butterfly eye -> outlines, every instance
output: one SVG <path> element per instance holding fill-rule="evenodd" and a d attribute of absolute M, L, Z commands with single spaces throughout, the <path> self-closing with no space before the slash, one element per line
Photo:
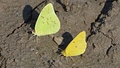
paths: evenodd
<path fill-rule="evenodd" d="M 54 23 L 55 24 L 56 24 L 55 20 Z"/>

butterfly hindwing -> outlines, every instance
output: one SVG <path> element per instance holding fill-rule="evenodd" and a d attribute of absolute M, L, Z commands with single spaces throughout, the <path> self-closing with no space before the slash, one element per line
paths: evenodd
<path fill-rule="evenodd" d="M 46 35 L 53 34 L 59 31 L 60 27 L 60 22 L 57 16 L 54 11 L 53 5 L 50 3 L 46 5 L 41 12 L 36 23 L 35 28 L 35 33 L 33 34 L 40 36 Z"/>
<path fill-rule="evenodd" d="M 69 44 L 63 52 L 62 50 L 62 54 L 65 56 L 76 56 L 84 53 L 85 52 L 87 43 L 86 44 L 85 38 L 86 40 L 86 34 L 84 30 L 83 32 L 79 33 Z"/>

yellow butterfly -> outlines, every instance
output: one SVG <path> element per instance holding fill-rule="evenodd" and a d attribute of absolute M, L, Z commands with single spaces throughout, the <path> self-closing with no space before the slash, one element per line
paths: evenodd
<path fill-rule="evenodd" d="M 69 44 L 66 48 L 66 49 L 61 52 L 64 56 L 68 57 L 69 56 L 76 56 L 84 53 L 86 49 L 87 45 L 86 40 L 85 42 L 86 38 L 86 33 L 87 32 L 83 31 L 79 33 Z"/>

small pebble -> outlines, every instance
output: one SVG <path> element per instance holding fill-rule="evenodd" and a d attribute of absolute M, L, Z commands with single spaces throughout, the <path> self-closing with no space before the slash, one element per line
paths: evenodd
<path fill-rule="evenodd" d="M 60 45 L 62 43 L 63 37 L 57 37 L 59 36 L 55 37 L 54 36 L 53 41 L 58 45 Z"/>

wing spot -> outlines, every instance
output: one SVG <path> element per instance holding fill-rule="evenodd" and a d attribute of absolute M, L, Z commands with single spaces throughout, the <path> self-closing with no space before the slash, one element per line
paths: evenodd
<path fill-rule="evenodd" d="M 75 46 L 76 48 L 78 47 L 76 46 Z"/>
<path fill-rule="evenodd" d="M 43 16 L 40 17 L 45 18 Z"/>
<path fill-rule="evenodd" d="M 48 17 L 47 20 L 49 20 Z"/>
<path fill-rule="evenodd" d="M 74 41 L 73 43 L 75 43 Z"/>
<path fill-rule="evenodd" d="M 47 24 L 49 25 L 48 21 Z"/>

